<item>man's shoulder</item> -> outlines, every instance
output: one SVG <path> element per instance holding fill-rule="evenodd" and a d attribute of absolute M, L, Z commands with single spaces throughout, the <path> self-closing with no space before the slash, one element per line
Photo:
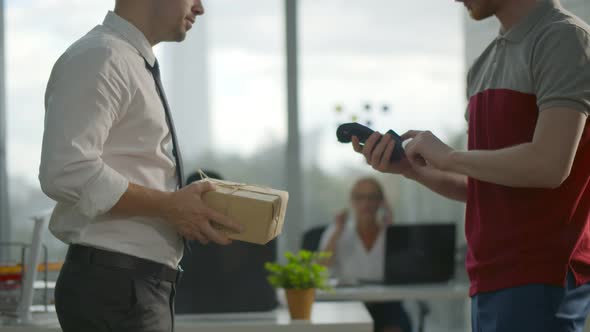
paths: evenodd
<path fill-rule="evenodd" d="M 561 8 L 559 8 L 555 13 L 552 21 L 558 28 L 565 29 L 572 29 L 585 31 L 586 33 L 590 33 L 590 25 L 580 18 L 573 13 Z"/>
<path fill-rule="evenodd" d="M 103 26 L 98 26 L 72 44 L 59 59 L 57 65 L 73 65 L 80 64 L 90 66 L 89 70 L 95 65 L 101 67 L 105 65 L 112 65 L 119 66 L 124 63 L 124 59 L 137 53 L 133 47 L 129 43 L 112 33 Z"/>
<path fill-rule="evenodd" d="M 538 42 L 547 38 L 552 38 L 561 39 L 576 36 L 587 41 L 590 36 L 590 25 L 574 14 L 562 8 L 556 8 L 542 20 L 536 28 L 536 32 L 532 35 L 534 42 Z"/>

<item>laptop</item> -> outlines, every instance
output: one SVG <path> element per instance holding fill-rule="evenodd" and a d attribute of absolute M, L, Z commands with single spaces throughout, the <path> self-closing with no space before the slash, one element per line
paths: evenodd
<path fill-rule="evenodd" d="M 389 227 L 386 231 L 386 238 L 384 278 L 384 284 L 402 284 L 435 283 L 448 281 L 454 277 L 456 234 L 456 223 L 437 223 L 435 224 L 395 225 Z"/>

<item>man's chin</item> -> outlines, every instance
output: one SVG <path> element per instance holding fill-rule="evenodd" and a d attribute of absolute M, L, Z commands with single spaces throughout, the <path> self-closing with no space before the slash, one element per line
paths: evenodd
<path fill-rule="evenodd" d="M 483 13 L 476 10 L 469 10 L 469 15 L 473 20 L 478 21 L 482 21 L 494 15 L 491 13 Z"/>
<path fill-rule="evenodd" d="M 185 40 L 187 35 L 187 32 L 185 31 L 180 31 L 180 32 L 176 34 L 175 38 L 172 40 L 176 42 L 181 42 Z"/>

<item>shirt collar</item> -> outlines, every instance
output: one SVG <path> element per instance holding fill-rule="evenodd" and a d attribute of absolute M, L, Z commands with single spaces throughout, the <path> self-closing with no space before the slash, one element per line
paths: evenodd
<path fill-rule="evenodd" d="M 131 44 L 146 61 L 149 65 L 153 67 L 156 60 L 152 47 L 143 33 L 132 24 L 115 13 L 111 11 L 109 11 L 104 20 L 103 25 L 114 31 L 121 37 Z"/>
<path fill-rule="evenodd" d="M 503 38 L 511 42 L 515 42 L 517 43 L 523 40 L 527 35 L 543 17 L 549 13 L 553 9 L 557 8 L 561 6 L 558 0 L 540 0 L 536 6 L 523 20 L 513 27 L 504 33 L 500 32 L 499 40 Z"/>

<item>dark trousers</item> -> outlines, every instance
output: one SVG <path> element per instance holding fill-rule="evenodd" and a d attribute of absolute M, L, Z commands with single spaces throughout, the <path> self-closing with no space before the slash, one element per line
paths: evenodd
<path fill-rule="evenodd" d="M 539 284 L 534 284 L 511 288 L 498 291 L 478 294 L 472 298 L 472 331 L 478 332 L 583 332 L 584 324 L 590 311 L 590 284 L 584 284 L 576 287 L 574 279 L 570 271 L 567 277 L 567 283 L 566 288 Z"/>
<path fill-rule="evenodd" d="M 175 285 L 180 276 L 180 272 L 160 264 L 132 256 L 104 251 L 92 248 L 74 245 L 70 247 L 66 260 L 58 278 L 55 290 L 55 302 L 58 318 L 63 332 L 140 332 L 170 332 L 174 330 L 174 307 Z"/>

